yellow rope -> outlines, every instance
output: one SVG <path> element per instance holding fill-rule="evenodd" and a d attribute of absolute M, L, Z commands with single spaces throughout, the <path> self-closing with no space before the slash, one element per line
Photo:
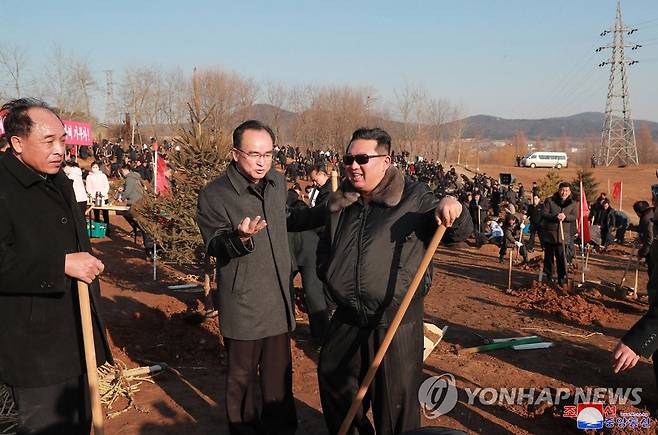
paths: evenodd
<path fill-rule="evenodd" d="M 101 398 L 101 403 L 105 405 L 108 410 L 111 410 L 119 398 L 123 397 L 127 399 L 127 405 L 121 410 L 107 413 L 107 418 L 112 418 L 125 412 L 131 409 L 135 409 L 141 412 L 146 412 L 137 405 L 135 399 L 135 395 L 139 390 L 139 386 L 144 382 L 154 383 L 150 375 L 131 376 L 126 374 L 127 366 L 121 361 L 117 360 L 114 366 L 108 363 L 98 368 L 99 393 Z M 7 385 L 0 384 L 0 435 L 15 435 L 15 430 L 18 424 L 19 418 L 11 390 Z"/>
<path fill-rule="evenodd" d="M 7 435 L 15 435 L 15 430 L 18 424 L 19 419 L 18 415 L 10 388 L 4 384 L 0 384 L 0 434 Z"/>
<path fill-rule="evenodd" d="M 596 335 L 604 335 L 599 332 L 595 332 L 589 333 L 585 335 L 581 334 L 577 334 L 561 331 L 555 330 L 548 328 L 529 327 L 519 328 L 525 330 L 532 330 L 544 332 L 551 332 L 562 335 L 581 338 L 589 338 Z"/>

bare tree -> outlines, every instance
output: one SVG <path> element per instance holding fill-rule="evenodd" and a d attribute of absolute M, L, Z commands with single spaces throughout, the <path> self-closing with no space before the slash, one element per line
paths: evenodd
<path fill-rule="evenodd" d="M 149 122 L 153 122 L 155 118 L 153 114 L 155 104 L 153 100 L 159 86 L 159 72 L 150 66 L 131 66 L 126 67 L 123 80 L 120 86 L 120 95 L 124 110 L 131 113 L 133 122 L 137 127 L 142 126 Z"/>
<path fill-rule="evenodd" d="M 466 129 L 466 121 L 464 118 L 464 111 L 463 107 L 459 106 L 455 106 L 451 113 L 452 139 L 453 143 L 457 145 L 457 164 L 461 164 L 463 150 L 463 140 L 464 132 Z"/>
<path fill-rule="evenodd" d="M 411 146 L 413 142 L 412 136 L 411 119 L 413 111 L 413 101 L 415 92 L 413 86 L 408 83 L 406 83 L 403 89 L 395 92 L 395 106 L 397 110 L 401 124 L 399 134 L 401 141 L 403 147 Z"/>
<path fill-rule="evenodd" d="M 638 158 L 641 163 L 656 163 L 656 145 L 652 137 L 650 128 L 647 122 L 642 122 L 638 131 L 636 142 L 637 146 Z"/>
<path fill-rule="evenodd" d="M 172 126 L 177 126 L 181 124 L 186 117 L 188 110 L 187 102 L 191 99 L 190 81 L 185 76 L 183 72 L 180 68 L 175 68 L 165 72 L 162 77 L 162 122 Z"/>
<path fill-rule="evenodd" d="M 24 89 L 24 78 L 28 61 L 27 54 L 24 48 L 14 44 L 3 43 L 3 47 L 0 47 L 0 67 L 9 77 L 9 82 L 8 87 L 15 93 L 15 97 L 19 97 L 22 96 Z"/>
<path fill-rule="evenodd" d="M 432 159 L 439 160 L 441 159 L 441 146 L 445 136 L 445 127 L 450 111 L 450 104 L 446 99 L 438 98 L 432 98 L 428 101 L 427 108 L 427 123 L 430 127 L 430 135 L 433 145 L 430 155 Z"/>
<path fill-rule="evenodd" d="M 245 78 L 236 73 L 220 67 L 213 67 L 197 71 L 197 75 L 199 86 L 199 98 L 202 112 L 209 114 L 208 123 L 211 132 L 222 139 L 228 138 L 235 125 L 251 117 L 251 109 L 257 98 L 259 87 L 253 79 Z"/>
<path fill-rule="evenodd" d="M 265 92 L 266 102 L 273 107 L 272 114 L 271 125 L 275 132 L 277 138 L 281 138 L 281 119 L 282 111 L 288 99 L 288 91 L 282 83 L 278 82 L 268 81 L 265 85 Z"/>
<path fill-rule="evenodd" d="M 70 65 L 70 73 L 71 87 L 75 101 L 79 102 L 79 107 L 76 107 L 76 111 L 84 113 L 88 119 L 92 116 L 90 110 L 92 93 L 97 89 L 95 80 L 92 75 L 91 70 L 86 59 L 79 59 L 71 62 Z"/>
<path fill-rule="evenodd" d="M 288 95 L 288 105 L 292 111 L 296 113 L 296 117 L 293 121 L 291 135 L 294 143 L 298 146 L 302 144 L 313 146 L 312 141 L 309 142 L 306 134 L 310 124 L 311 118 L 310 108 L 315 98 L 316 90 L 310 85 L 298 85 L 291 88 Z"/>
<path fill-rule="evenodd" d="M 42 77 L 39 81 L 44 87 L 39 93 L 48 101 L 53 105 L 58 108 L 62 116 L 70 116 L 74 111 L 74 102 L 72 93 L 70 87 L 70 70 L 65 53 L 60 45 L 55 45 L 47 59 L 46 64 L 43 70 Z"/>
<path fill-rule="evenodd" d="M 516 131 L 515 136 L 513 140 L 513 144 L 515 148 L 515 156 L 524 156 L 527 150 L 528 141 L 524 131 L 520 129 Z"/>

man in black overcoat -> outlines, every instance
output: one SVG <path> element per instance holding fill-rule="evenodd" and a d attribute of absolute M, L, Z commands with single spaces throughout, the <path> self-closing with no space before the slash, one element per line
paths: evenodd
<path fill-rule="evenodd" d="M 71 181 L 60 169 L 65 153 L 66 134 L 60 119 L 44 102 L 32 99 L 20 99 L 6 103 L 0 110 L 6 114 L 4 121 L 5 135 L 12 149 L 0 160 L 0 382 L 10 386 L 21 420 L 17 432 L 21 434 L 89 434 L 91 417 L 86 383 L 84 353 L 78 301 L 76 288 L 78 279 L 90 284 L 92 319 L 98 365 L 112 359 L 99 312 L 99 285 L 97 277 L 104 269 L 103 263 L 91 254 L 83 215 L 77 205 Z"/>

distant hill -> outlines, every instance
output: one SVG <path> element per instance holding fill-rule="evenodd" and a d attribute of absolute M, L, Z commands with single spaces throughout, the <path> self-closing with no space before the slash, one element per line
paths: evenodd
<path fill-rule="evenodd" d="M 529 140 L 536 137 L 547 138 L 558 138 L 563 134 L 571 138 L 583 138 L 594 135 L 600 135 L 604 116 L 601 112 L 586 112 L 566 117 L 539 119 L 507 119 L 484 115 L 477 115 L 466 118 L 466 136 L 478 136 L 493 139 L 504 139 L 513 137 L 517 130 L 522 130 Z M 644 122 L 648 124 L 654 138 L 658 138 L 658 123 L 650 121 L 634 120 L 637 135 L 640 124 Z"/>
<path fill-rule="evenodd" d="M 508 119 L 485 115 L 476 115 L 465 118 L 466 127 L 464 137 L 478 137 L 496 140 L 513 138 L 518 130 L 522 130 L 530 141 L 537 137 L 544 139 L 559 138 L 563 134 L 572 139 L 583 139 L 587 137 L 600 135 L 603 122 L 603 112 L 586 112 L 566 117 L 539 119 Z M 291 111 L 283 110 L 267 104 L 256 104 L 250 108 L 250 116 L 270 124 L 278 112 L 280 130 L 284 135 L 288 132 L 297 114 Z M 658 140 L 658 122 L 639 120 L 634 121 L 637 135 L 640 124 L 644 122 L 648 124 L 654 138 Z M 386 121 L 386 125 L 396 126 L 400 123 L 393 121 Z"/>

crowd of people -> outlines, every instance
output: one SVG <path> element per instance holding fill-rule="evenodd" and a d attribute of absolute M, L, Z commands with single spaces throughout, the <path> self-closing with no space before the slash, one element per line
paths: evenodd
<path fill-rule="evenodd" d="M 343 154 L 330 151 L 303 151 L 289 146 L 278 148 L 273 130 L 264 123 L 250 119 L 233 130 L 231 162 L 221 175 L 207 184 L 198 195 L 197 221 L 206 253 L 217 259 L 219 322 L 227 353 L 225 405 L 230 434 L 293 434 L 297 428 L 297 411 L 292 387 L 293 365 L 290 340 L 295 326 L 295 274 L 300 273 L 312 334 L 320 348 L 317 372 L 324 420 L 331 435 L 337 433 L 414 276 L 433 236 L 442 227 L 447 228 L 442 240 L 449 251 L 470 238 L 478 246 L 492 242 L 499 247 L 500 259 L 517 251 L 524 262 L 539 245 L 544 257 L 543 271 L 548 281 L 562 287 L 566 283 L 569 262 L 575 254 L 579 206 L 568 182 L 561 182 L 555 192 L 541 192 L 536 182 L 529 191 L 508 176 L 496 179 L 485 174 L 468 175 L 457 168 L 410 156 L 405 152 L 394 153 L 390 134 L 379 128 L 356 129 Z M 108 177 L 121 177 L 124 181 L 120 194 L 132 205 L 143 196 L 142 180 L 148 180 L 149 150 L 129 147 L 127 157 L 121 144 L 103 143 L 93 150 L 96 159 L 87 175 L 73 162 L 66 162 L 66 135 L 58 115 L 44 102 L 22 98 L 3 105 L 6 148 L 0 160 L 0 315 L 5 321 L 0 338 L 0 381 L 11 387 L 21 419 L 20 430 L 26 433 L 89 433 L 90 421 L 82 340 L 78 327 L 76 282 L 90 283 L 98 365 L 112 360 L 98 301 L 103 262 L 92 254 L 82 209 L 90 196 L 102 200 L 108 196 Z M 426 270 L 369 391 L 349 428 L 359 433 L 412 434 L 420 427 L 419 385 L 423 359 L 423 299 L 432 284 L 432 268 Z M 613 352 L 615 372 L 633 367 L 641 356 L 651 356 L 658 348 L 658 278 L 655 209 L 658 192 L 653 193 L 652 204 L 640 200 L 632 206 L 639 217 L 639 254 L 649 263 L 649 312 L 622 338 Z M 593 224 L 601 225 L 602 245 L 624 243 L 628 222 L 602 194 L 591 206 Z M 311 183 L 308 192 L 296 183 L 302 176 Z M 337 186 L 332 187 L 332 171 L 338 172 Z"/>

